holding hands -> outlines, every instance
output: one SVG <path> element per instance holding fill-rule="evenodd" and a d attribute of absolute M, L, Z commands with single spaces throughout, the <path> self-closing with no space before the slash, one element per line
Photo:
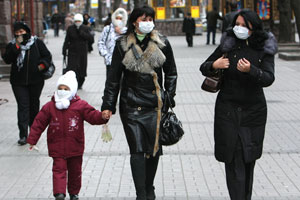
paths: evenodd
<path fill-rule="evenodd" d="M 102 118 L 106 120 L 110 119 L 110 118 L 112 115 L 112 111 L 108 110 L 104 110 L 103 112 L 102 110 Z"/>

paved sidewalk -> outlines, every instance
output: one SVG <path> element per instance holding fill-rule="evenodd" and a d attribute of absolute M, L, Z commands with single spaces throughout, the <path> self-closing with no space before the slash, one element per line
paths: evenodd
<path fill-rule="evenodd" d="M 205 45 L 206 34 L 194 37 L 194 48 L 188 48 L 185 41 L 185 37 L 169 37 L 174 52 L 179 74 L 175 112 L 182 121 L 186 133 L 181 141 L 176 145 L 164 148 L 164 154 L 161 158 L 155 181 L 157 200 L 229 200 L 224 173 L 224 165 L 216 161 L 213 154 L 213 117 L 214 103 L 216 95 L 207 93 L 201 90 L 201 84 L 204 78 L 199 71 L 199 66 L 217 46 Z M 257 161 L 255 170 L 253 200 L 300 200 L 300 194 L 300 77 L 300 61 L 280 61 L 276 55 L 276 82 L 270 87 L 265 89 L 268 102 L 268 120 L 263 155 L 261 159 Z M 29 152 L 26 146 L 17 146 L 18 133 L 17 124 L 17 106 L 9 82 L 1 80 L 0 85 L 0 99 L 8 99 L 7 103 L 0 105 L 1 126 L 0 151 L 0 199 L 53 199 L 52 188 L 52 159 L 47 156 L 46 133 L 43 134 L 38 144 L 40 152 Z M 102 200 L 134 200 L 135 194 L 129 163 L 129 152 L 119 116 L 117 113 L 111 120 L 109 124 L 113 137 L 113 141 L 109 143 L 103 143 L 101 139 L 101 126 L 91 126 L 87 122 L 85 126 L 86 136 L 86 147 L 83 165 L 83 181 L 79 199 Z M 89 55 L 88 76 L 82 90 L 78 92 L 81 97 L 97 108 L 101 107 L 105 78 L 105 67 L 103 58 L 99 56 L 95 42 L 93 52 Z M 46 82 L 41 99 L 41 105 L 45 104 L 53 93 L 57 79 L 61 73 L 63 33 L 59 38 L 53 38 L 53 33 L 51 30 L 47 45 L 53 54 L 54 62 L 57 67 L 54 77 Z M 97 34 L 95 40 L 99 39 Z"/>

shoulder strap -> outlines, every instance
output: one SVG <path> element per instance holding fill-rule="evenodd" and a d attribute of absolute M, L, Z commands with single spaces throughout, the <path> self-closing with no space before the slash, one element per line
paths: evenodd
<path fill-rule="evenodd" d="M 35 39 L 34 44 L 36 48 L 38 53 L 38 57 L 42 57 L 40 56 L 40 52 L 37 44 L 37 39 L 36 41 Z"/>
<path fill-rule="evenodd" d="M 105 40 L 105 44 L 106 44 L 108 37 L 110 33 L 111 27 L 111 25 L 109 25 L 109 29 Z"/>

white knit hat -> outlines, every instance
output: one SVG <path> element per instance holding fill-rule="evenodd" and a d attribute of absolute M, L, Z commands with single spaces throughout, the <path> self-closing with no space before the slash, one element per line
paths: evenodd
<path fill-rule="evenodd" d="M 74 71 L 69 71 L 63 75 L 58 79 L 57 84 L 57 89 L 59 85 L 65 85 L 69 87 L 72 94 L 71 98 L 72 97 L 74 97 L 77 92 L 78 87 L 78 83 L 76 77 L 76 75 Z"/>
<path fill-rule="evenodd" d="M 75 21 L 79 21 L 83 22 L 83 15 L 79 13 L 77 13 L 76 15 L 75 13 L 74 20 Z"/>

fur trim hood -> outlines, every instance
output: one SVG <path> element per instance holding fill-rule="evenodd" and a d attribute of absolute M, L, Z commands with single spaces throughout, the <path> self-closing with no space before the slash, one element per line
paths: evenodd
<path fill-rule="evenodd" d="M 128 16 L 127 11 L 123 8 L 118 8 L 112 15 L 111 17 L 113 25 L 115 26 L 119 26 L 116 20 L 116 17 L 120 15 L 121 17 L 122 15 L 122 26 L 120 27 L 121 29 L 125 27 L 127 24 Z"/>
<path fill-rule="evenodd" d="M 264 47 L 263 46 L 264 53 L 272 55 L 274 55 L 276 54 L 278 49 L 277 44 L 277 42 L 275 36 L 270 32 L 268 32 L 268 39 L 265 40 Z M 221 43 L 220 45 L 222 52 L 229 52 L 234 47 L 236 43 L 236 38 L 234 37 L 227 33 L 229 32 L 224 32 L 221 39 Z"/>
<path fill-rule="evenodd" d="M 121 41 L 121 46 L 122 48 L 126 53 L 122 62 L 128 70 L 143 73 L 151 74 L 154 70 L 154 68 L 156 68 L 161 67 L 166 60 L 166 58 L 161 49 L 165 47 L 164 38 L 156 31 L 152 31 L 150 35 L 150 40 L 146 49 L 143 51 L 137 43 L 135 35 L 132 33 L 127 36 L 128 37 L 123 37 Z M 134 46 L 139 56 L 139 59 L 136 59 L 134 53 L 132 49 L 132 46 Z"/>

